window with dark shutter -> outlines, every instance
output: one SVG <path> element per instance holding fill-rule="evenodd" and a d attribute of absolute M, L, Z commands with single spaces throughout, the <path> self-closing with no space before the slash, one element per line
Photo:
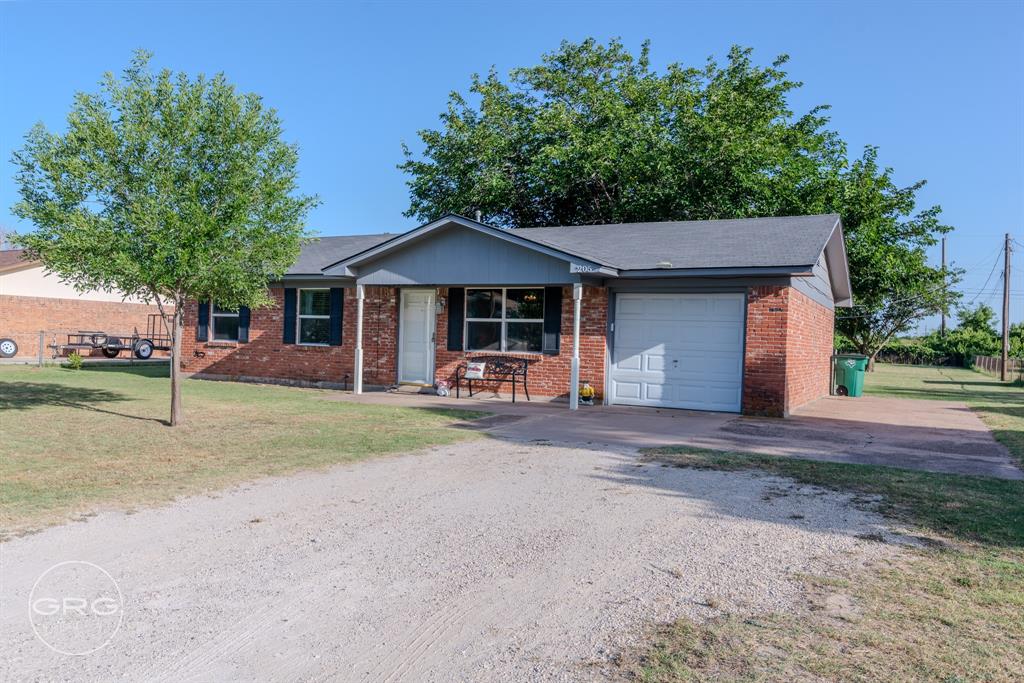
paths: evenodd
<path fill-rule="evenodd" d="M 197 308 L 196 340 L 204 342 L 208 340 L 209 316 L 210 304 L 207 302 L 199 302 Z"/>
<path fill-rule="evenodd" d="M 465 288 L 448 288 L 448 318 L 447 351 L 463 351 L 463 336 L 465 297 Z"/>
<path fill-rule="evenodd" d="M 543 354 L 558 355 L 560 348 L 560 333 L 562 321 L 562 287 L 546 287 L 544 297 Z"/>
<path fill-rule="evenodd" d="M 284 288 L 283 334 L 283 344 L 295 344 L 296 340 L 297 300 L 297 292 L 295 288 Z"/>
<path fill-rule="evenodd" d="M 237 339 L 239 343 L 248 343 L 249 341 L 250 318 L 251 314 L 249 307 L 241 306 L 238 310 L 238 324 Z"/>
<path fill-rule="evenodd" d="M 342 345 L 343 316 L 343 294 L 344 290 L 341 288 L 330 288 L 330 333 L 329 344 L 333 346 L 338 346 Z"/>

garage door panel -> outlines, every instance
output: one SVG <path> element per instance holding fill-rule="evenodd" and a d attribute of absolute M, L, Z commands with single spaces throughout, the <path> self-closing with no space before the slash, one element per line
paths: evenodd
<path fill-rule="evenodd" d="M 643 308 L 643 316 L 648 320 L 654 320 L 669 321 L 677 319 L 678 315 L 675 302 L 668 299 L 660 298 L 649 298 L 645 300 Z"/>
<path fill-rule="evenodd" d="M 663 373 L 666 368 L 666 361 L 664 356 L 659 354 L 647 354 L 643 357 L 645 358 L 644 370 L 647 372 L 652 372 Z"/>
<path fill-rule="evenodd" d="M 698 381 L 702 380 L 734 383 L 737 376 L 742 367 L 737 364 L 736 359 L 731 357 L 710 355 L 706 356 L 694 355 L 687 359 L 679 361 L 679 374 L 690 381 Z"/>
<path fill-rule="evenodd" d="M 640 371 L 642 368 L 642 361 L 643 359 L 642 352 L 638 351 L 634 352 L 628 352 L 619 357 L 616 352 L 617 359 L 614 364 L 620 371 Z"/>
<path fill-rule="evenodd" d="M 732 321 L 738 319 L 742 319 L 743 315 L 744 302 L 743 298 L 719 298 L 713 300 L 709 316 L 711 319 L 715 319 Z"/>
<path fill-rule="evenodd" d="M 740 294 L 618 294 L 616 308 L 613 360 L 609 377 L 612 403 L 739 412 L 743 363 L 744 296 Z"/>
<path fill-rule="evenodd" d="M 639 399 L 641 396 L 641 382 L 613 381 L 613 397 L 620 399 Z"/>
<path fill-rule="evenodd" d="M 616 316 L 620 318 L 639 317 L 643 317 L 645 309 L 645 299 L 641 298 L 630 298 L 617 301 Z"/>
<path fill-rule="evenodd" d="M 705 388 L 705 397 L 710 403 L 720 405 L 733 405 L 739 403 L 740 397 L 739 388 L 732 386 L 716 386 L 712 385 Z"/>
<path fill-rule="evenodd" d="M 743 329 L 737 327 L 736 323 L 731 323 L 727 324 L 720 324 L 710 325 L 706 328 L 707 336 L 707 342 L 711 347 L 732 352 L 737 352 L 741 351 L 743 343 Z"/>
<path fill-rule="evenodd" d="M 689 299 L 680 299 L 676 305 L 678 313 L 677 319 L 688 320 L 699 320 L 706 319 L 708 308 L 707 300 L 691 298 Z"/>
<path fill-rule="evenodd" d="M 718 350 L 723 349 L 731 351 L 741 350 L 743 339 L 743 329 L 738 329 L 736 321 L 726 323 L 720 323 L 696 322 L 677 325 L 669 343 L 670 348 L 675 347 L 686 349 L 691 348 L 701 350 Z"/>
<path fill-rule="evenodd" d="M 663 389 L 665 385 L 652 383 L 647 383 L 643 386 L 646 390 L 646 399 L 653 401 L 663 401 Z"/>
<path fill-rule="evenodd" d="M 616 330 L 616 340 L 621 342 L 624 349 L 632 351 L 641 351 L 645 349 L 645 333 L 641 326 L 624 324 L 622 327 L 622 334 L 618 335 L 618 330 Z"/>

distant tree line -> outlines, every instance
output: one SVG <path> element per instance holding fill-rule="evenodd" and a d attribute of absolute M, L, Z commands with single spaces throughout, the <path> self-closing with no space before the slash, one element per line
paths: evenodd
<path fill-rule="evenodd" d="M 970 367 L 975 356 L 997 356 L 1001 354 L 1001 337 L 995 326 L 995 311 L 987 304 L 980 304 L 973 308 L 962 309 L 958 314 L 959 324 L 942 335 L 938 330 L 922 337 L 901 338 L 890 341 L 881 348 L 876 357 L 877 361 L 894 363 L 948 365 Z M 1010 356 L 1014 358 L 1024 358 L 1024 323 L 1017 323 L 1010 326 Z M 837 335 L 836 342 L 837 349 L 841 351 L 855 351 L 854 345 L 842 335 Z"/>

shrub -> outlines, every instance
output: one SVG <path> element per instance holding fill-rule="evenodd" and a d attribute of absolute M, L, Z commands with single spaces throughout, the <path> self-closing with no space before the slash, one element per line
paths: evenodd
<path fill-rule="evenodd" d="M 68 356 L 66 365 L 69 369 L 76 370 L 80 370 L 83 366 L 83 357 L 76 351 L 72 351 Z"/>

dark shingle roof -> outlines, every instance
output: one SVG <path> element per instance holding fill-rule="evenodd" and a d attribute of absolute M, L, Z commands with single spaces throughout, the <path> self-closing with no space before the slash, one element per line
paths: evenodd
<path fill-rule="evenodd" d="M 31 261 L 24 259 L 25 250 L 21 249 L 9 249 L 7 250 L 0 250 L 0 271 L 12 269 L 32 263 Z"/>
<path fill-rule="evenodd" d="M 835 214 L 809 216 L 574 226 L 518 229 L 513 232 L 521 237 L 622 270 L 724 268 L 805 266 L 815 263 L 839 219 Z"/>
<path fill-rule="evenodd" d="M 321 275 L 321 270 L 325 267 L 377 245 L 397 235 L 389 233 L 382 234 L 320 237 L 313 241 L 303 246 L 300 256 L 294 265 L 287 271 L 286 275 Z"/>

